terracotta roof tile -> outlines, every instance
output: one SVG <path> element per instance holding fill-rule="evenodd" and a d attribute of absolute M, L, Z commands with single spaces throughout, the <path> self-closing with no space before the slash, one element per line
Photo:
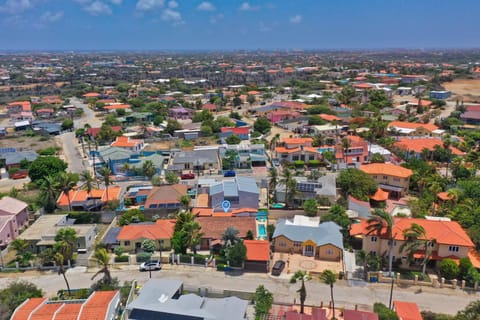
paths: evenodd
<path fill-rule="evenodd" d="M 81 310 L 81 314 L 79 315 L 78 320 L 105 320 L 110 304 L 115 297 L 120 292 L 116 291 L 95 291 L 84 304 Z"/>
<path fill-rule="evenodd" d="M 127 109 L 129 109 L 132 107 L 130 105 L 126 104 L 114 104 L 110 105 L 104 106 L 104 109 L 109 110 Z"/>
<path fill-rule="evenodd" d="M 51 320 L 53 317 L 56 311 L 60 309 L 63 305 L 63 303 L 49 303 L 43 305 L 32 313 L 31 316 L 27 319 L 32 320 Z"/>
<path fill-rule="evenodd" d="M 431 132 L 436 130 L 439 129 L 436 125 L 430 123 L 426 124 L 420 123 L 414 123 L 402 121 L 393 121 L 388 124 L 388 127 L 395 127 L 409 129 L 425 128 L 427 130 Z"/>
<path fill-rule="evenodd" d="M 80 312 L 82 305 L 81 303 L 71 303 L 67 304 L 63 304 L 65 305 L 58 311 L 53 320 L 77 320 L 77 318 Z"/>
<path fill-rule="evenodd" d="M 376 201 L 386 201 L 388 199 L 389 193 L 385 191 L 380 188 L 378 188 L 375 194 L 369 197 L 373 200 Z"/>
<path fill-rule="evenodd" d="M 236 228 L 239 232 L 239 237 L 245 237 L 248 230 L 252 231 L 255 238 L 256 234 L 256 228 L 255 217 L 199 217 L 195 219 L 200 223 L 202 228 L 203 238 L 221 239 L 223 233 L 228 227 L 232 227 Z"/>
<path fill-rule="evenodd" d="M 406 178 L 410 177 L 414 172 L 411 170 L 397 165 L 385 163 L 373 163 L 371 164 L 364 164 L 360 166 L 360 170 L 361 170 L 370 175 L 386 175 L 398 177 L 402 178 Z"/>
<path fill-rule="evenodd" d="M 28 318 L 32 312 L 34 310 L 41 305 L 47 301 L 49 299 L 43 298 L 30 298 L 20 306 L 17 309 L 11 318 L 11 320 L 23 320 L 28 319 Z"/>
<path fill-rule="evenodd" d="M 118 136 L 115 141 L 111 143 L 111 146 L 116 147 L 134 147 L 138 145 L 143 143 L 143 141 L 139 139 L 131 139 L 130 137 L 124 136 Z"/>
<path fill-rule="evenodd" d="M 423 319 L 417 304 L 413 302 L 395 301 L 393 303 L 394 305 L 394 309 L 396 312 L 399 318 L 399 320 L 421 320 Z"/>
<path fill-rule="evenodd" d="M 259 240 L 244 240 L 244 243 L 247 249 L 247 260 L 254 261 L 269 261 L 270 259 L 270 245 L 269 241 Z"/>
<path fill-rule="evenodd" d="M 168 220 L 158 219 L 155 224 L 134 224 L 123 226 L 117 238 L 119 240 L 134 240 L 144 238 L 153 240 L 164 239 L 170 239 L 173 235 L 175 224 L 175 220 Z"/>
<path fill-rule="evenodd" d="M 293 153 L 301 151 L 301 148 L 291 148 L 291 149 L 283 147 L 276 147 L 275 149 L 277 153 Z"/>
<path fill-rule="evenodd" d="M 300 145 L 310 144 L 310 146 L 313 141 L 313 138 L 284 138 L 283 141 L 286 144 L 302 144 Z"/>
<path fill-rule="evenodd" d="M 151 205 L 166 204 L 176 204 L 180 203 L 180 197 L 187 194 L 188 186 L 181 184 L 175 184 L 173 185 L 165 185 L 152 188 L 145 202 L 145 208 L 150 208 Z"/>
<path fill-rule="evenodd" d="M 404 138 L 394 143 L 394 146 L 400 149 L 409 151 L 413 151 L 416 153 L 421 153 L 425 149 L 432 151 L 435 149 L 435 146 L 443 147 L 443 143 L 441 139 L 437 138 L 424 138 L 414 139 Z M 458 149 L 452 146 L 449 147 L 453 154 L 460 156 L 466 154 Z"/>

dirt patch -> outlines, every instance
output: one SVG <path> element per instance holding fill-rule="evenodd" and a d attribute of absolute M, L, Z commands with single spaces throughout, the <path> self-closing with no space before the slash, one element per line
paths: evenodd
<path fill-rule="evenodd" d="M 48 137 L 48 140 L 44 140 L 45 138 L 37 136 L 33 137 L 19 136 L 21 137 L 9 137 L 0 139 L 0 148 L 14 147 L 18 150 L 24 149 L 25 150 L 32 150 L 36 151 L 47 148 L 52 147 L 57 147 L 58 145 L 53 137 Z"/>
<path fill-rule="evenodd" d="M 442 86 L 447 90 L 451 91 L 453 95 L 460 96 L 464 102 L 473 102 L 475 103 L 480 102 L 480 79 L 455 79 L 454 81 L 450 82 L 443 83 Z"/>

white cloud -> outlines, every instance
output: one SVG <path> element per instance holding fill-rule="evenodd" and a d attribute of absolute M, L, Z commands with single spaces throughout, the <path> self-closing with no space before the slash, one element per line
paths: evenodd
<path fill-rule="evenodd" d="M 297 14 L 297 15 L 290 17 L 290 23 L 294 24 L 298 24 L 302 22 L 303 18 L 302 15 Z"/>
<path fill-rule="evenodd" d="M 63 18 L 63 12 L 60 11 L 55 13 L 48 11 L 46 11 L 41 17 L 40 19 L 42 22 L 49 23 L 55 22 Z"/>
<path fill-rule="evenodd" d="M 162 12 L 161 19 L 164 21 L 171 22 L 175 25 L 183 24 L 184 22 L 180 13 L 180 12 L 167 8 Z"/>
<path fill-rule="evenodd" d="M 11 14 L 20 13 L 32 8 L 33 8 L 34 4 L 34 0 L 7 0 L 3 6 L 0 6 L 0 12 L 6 12 Z"/>
<path fill-rule="evenodd" d="M 216 9 L 216 7 L 211 3 L 207 1 L 204 1 L 198 5 L 197 9 L 201 11 L 215 11 Z"/>
<path fill-rule="evenodd" d="M 111 3 L 117 5 L 118 5 L 122 4 L 122 0 L 110 0 Z"/>
<path fill-rule="evenodd" d="M 253 6 L 248 2 L 244 2 L 240 5 L 239 10 L 242 11 L 256 11 L 260 9 L 260 7 L 258 6 Z"/>
<path fill-rule="evenodd" d="M 95 16 L 102 15 L 111 15 L 112 13 L 110 6 L 100 1 L 95 1 L 91 3 L 84 7 L 84 10 L 90 14 Z"/>
<path fill-rule="evenodd" d="M 215 24 L 219 22 L 224 19 L 224 15 L 220 13 L 212 16 L 211 15 L 210 22 L 210 23 Z"/>
<path fill-rule="evenodd" d="M 174 9 L 178 7 L 179 6 L 177 2 L 173 0 L 172 0 L 168 2 L 168 7 L 172 9 Z"/>
<path fill-rule="evenodd" d="M 150 10 L 162 8 L 164 6 L 165 0 L 139 0 L 136 5 L 136 9 L 140 11 L 148 11 Z"/>

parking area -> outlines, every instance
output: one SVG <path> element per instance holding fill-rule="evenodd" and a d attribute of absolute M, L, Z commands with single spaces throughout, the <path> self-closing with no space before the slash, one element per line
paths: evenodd
<path fill-rule="evenodd" d="M 335 261 L 317 260 L 312 257 L 304 256 L 297 254 L 281 253 L 277 252 L 273 254 L 273 258 L 271 266 L 278 260 L 282 260 L 286 262 L 286 266 L 281 275 L 288 277 L 297 271 L 306 271 L 310 273 L 317 274 L 321 273 L 325 270 L 331 270 L 338 274 L 339 272 L 343 272 L 343 261 Z"/>

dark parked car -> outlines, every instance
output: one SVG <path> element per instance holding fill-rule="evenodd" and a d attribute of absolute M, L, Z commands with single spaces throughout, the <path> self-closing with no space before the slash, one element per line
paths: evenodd
<path fill-rule="evenodd" d="M 276 261 L 272 269 L 272 270 L 271 274 L 275 276 L 279 276 L 285 267 L 285 262 L 281 260 L 277 260 L 279 261 Z"/>
<path fill-rule="evenodd" d="M 228 171 L 224 171 L 224 177 L 235 177 L 236 175 L 235 171 L 233 170 L 226 170 Z"/>
<path fill-rule="evenodd" d="M 12 179 L 23 179 L 27 177 L 28 177 L 28 172 L 26 171 L 18 171 L 14 173 L 9 177 Z"/>
<path fill-rule="evenodd" d="M 181 179 L 195 179 L 195 174 L 193 173 L 184 173 L 186 174 L 181 174 Z"/>

